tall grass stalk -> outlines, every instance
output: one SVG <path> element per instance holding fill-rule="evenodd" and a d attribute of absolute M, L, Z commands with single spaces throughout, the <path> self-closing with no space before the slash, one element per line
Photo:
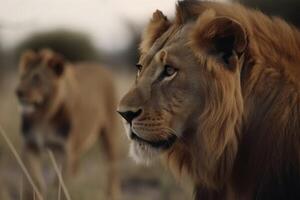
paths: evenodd
<path fill-rule="evenodd" d="M 20 200 L 23 200 L 23 175 L 21 175 L 20 188 Z"/>
<path fill-rule="evenodd" d="M 58 177 L 59 183 L 60 186 L 61 184 L 62 189 L 67 200 L 71 200 L 71 198 L 66 186 L 63 180 L 63 178 L 56 161 L 52 151 L 48 149 L 48 153 L 50 157 L 50 159 L 53 165 L 55 171 Z"/>
<path fill-rule="evenodd" d="M 6 132 L 5 131 L 0 124 L 0 133 L 9 147 L 17 161 L 22 170 L 26 177 L 32 187 L 34 192 L 38 198 L 38 199 L 43 200 L 45 200 L 44 199 L 41 194 L 36 185 L 35 185 L 33 180 L 19 155 L 16 149 L 8 137 Z"/>
<path fill-rule="evenodd" d="M 58 200 L 61 200 L 61 184 L 58 184 Z"/>

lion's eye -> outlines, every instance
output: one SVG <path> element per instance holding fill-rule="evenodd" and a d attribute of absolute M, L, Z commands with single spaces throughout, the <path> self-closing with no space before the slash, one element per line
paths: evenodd
<path fill-rule="evenodd" d="M 177 71 L 178 70 L 173 67 L 169 65 L 165 65 L 165 67 L 163 73 L 164 76 L 170 76 L 174 75 Z"/>

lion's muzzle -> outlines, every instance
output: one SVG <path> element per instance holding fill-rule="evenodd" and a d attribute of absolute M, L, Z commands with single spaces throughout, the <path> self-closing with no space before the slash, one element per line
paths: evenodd
<path fill-rule="evenodd" d="M 148 145 L 153 148 L 158 149 L 164 150 L 170 148 L 176 140 L 177 138 L 177 136 L 173 134 L 166 134 L 168 137 L 152 139 L 146 138 L 143 136 L 141 136 L 145 134 L 139 134 L 135 129 L 133 126 L 135 123 L 133 123 L 133 120 L 138 118 L 142 113 L 142 110 L 140 109 L 134 112 L 132 111 L 118 111 L 119 114 L 125 119 L 129 126 L 130 131 L 129 136 L 131 140 Z"/>

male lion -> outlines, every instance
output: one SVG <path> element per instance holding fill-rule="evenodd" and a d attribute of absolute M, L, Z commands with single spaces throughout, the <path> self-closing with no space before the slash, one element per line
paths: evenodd
<path fill-rule="evenodd" d="M 175 21 L 169 21 L 160 11 L 156 11 L 147 28 L 140 46 L 141 56 L 138 65 L 138 73 L 134 86 L 122 99 L 118 110 L 125 120 L 131 142 L 131 154 L 136 160 L 148 162 L 159 155 L 179 172 L 186 172 L 194 182 L 195 190 L 195 199 L 230 200 L 239 199 L 300 199 L 300 34 L 297 29 L 276 17 L 270 18 L 257 11 L 246 8 L 238 4 L 226 4 L 214 2 L 180 1 L 177 6 Z"/>
<path fill-rule="evenodd" d="M 63 162 L 63 174 L 67 174 L 71 175 L 75 173 L 80 156 L 88 150 L 98 139 L 102 142 L 104 150 L 107 156 L 109 168 L 108 177 L 108 194 L 112 200 L 118 194 L 119 186 L 116 165 L 117 158 L 116 151 L 117 146 L 116 142 L 118 125 L 114 110 L 116 103 L 115 90 L 111 74 L 106 70 L 96 65 L 86 64 L 83 63 L 75 65 L 68 62 L 60 55 L 50 50 L 46 49 L 36 52 L 29 50 L 22 55 L 20 62 L 20 82 L 16 91 L 22 110 L 22 131 L 25 143 L 24 160 L 28 167 L 30 172 L 42 193 L 45 193 L 46 188 L 44 179 L 42 178 L 41 165 L 41 155 L 47 148 L 52 150 L 57 155 L 57 159 Z"/>

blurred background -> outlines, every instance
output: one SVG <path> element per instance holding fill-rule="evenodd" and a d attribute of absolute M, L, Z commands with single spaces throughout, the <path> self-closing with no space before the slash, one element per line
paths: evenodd
<path fill-rule="evenodd" d="M 97 62 L 112 70 L 115 74 L 119 97 L 125 93 L 133 82 L 135 74 L 135 64 L 138 59 L 138 45 L 142 31 L 154 11 L 158 8 L 171 19 L 175 9 L 176 0 L 65 0 L 0 0 L 1 4 L 0 11 L 0 124 L 8 134 L 14 145 L 21 151 L 22 142 L 19 129 L 20 123 L 19 112 L 14 92 L 17 82 L 17 69 L 20 54 L 26 49 L 37 49 L 48 47 L 62 54 L 68 59 L 75 62 L 84 60 Z M 124 133 L 120 133 L 121 158 L 120 167 L 122 181 L 123 199 L 133 200 L 162 199 L 166 200 L 191 199 L 192 189 L 187 182 L 179 184 L 160 163 L 156 163 L 149 167 L 138 166 L 128 158 L 127 147 L 127 140 Z M 99 148 L 96 146 L 83 157 L 78 175 L 69 187 L 72 199 L 102 199 L 105 185 L 105 163 Z M 20 181 L 22 174 L 17 163 L 1 137 L 0 138 L 0 199 L 19 199 Z M 269 14 L 280 16 L 296 26 L 300 26 L 300 0 L 240 0 L 240 2 L 255 8 L 260 9 Z"/>

